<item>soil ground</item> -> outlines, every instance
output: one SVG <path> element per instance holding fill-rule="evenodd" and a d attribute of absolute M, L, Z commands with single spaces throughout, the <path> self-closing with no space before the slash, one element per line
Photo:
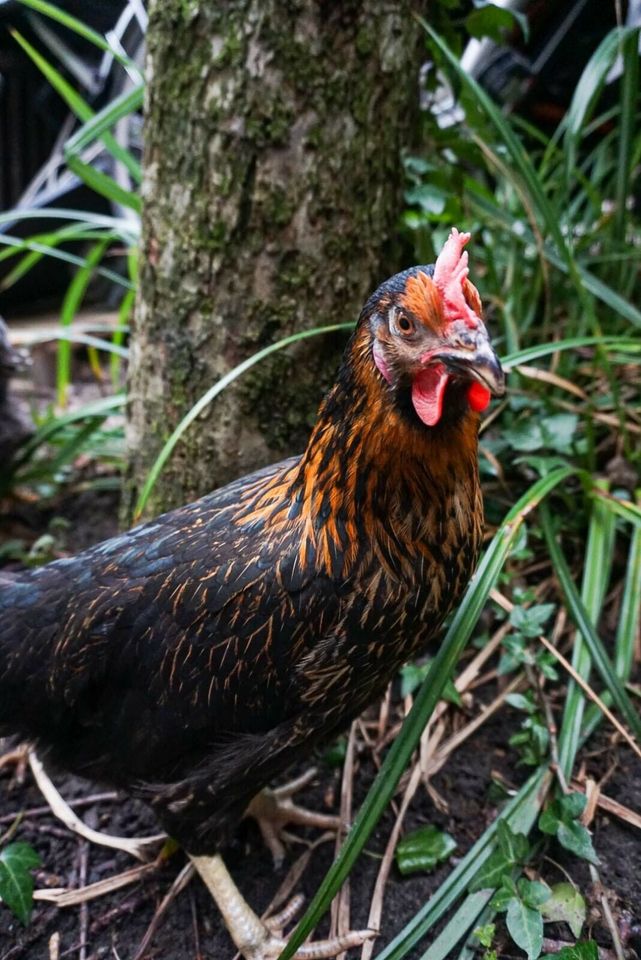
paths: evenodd
<path fill-rule="evenodd" d="M 375 954 L 406 924 L 497 813 L 487 794 L 494 770 L 514 786 L 525 780 L 528 771 L 517 766 L 517 756 L 507 745 L 508 735 L 519 723 L 516 712 L 507 707 L 485 724 L 450 759 L 431 784 L 447 804 L 447 811 L 438 811 L 421 785 L 404 822 L 406 831 L 431 822 L 451 833 L 459 845 L 452 861 L 432 873 L 404 878 L 393 868 L 386 888 L 382 927 Z M 180 852 L 142 881 L 82 906 L 64 909 L 42 903 L 36 904 L 30 925 L 25 929 L 0 905 L 0 960 L 46 960 L 53 957 L 51 936 L 59 934 L 58 958 L 72 957 L 81 960 L 141 960 L 138 948 L 160 903 L 185 861 Z M 23 783 L 17 783 L 12 767 L 0 771 L 0 838 L 19 814 L 23 814 L 13 838 L 30 842 L 42 858 L 42 868 L 36 873 L 36 886 L 78 886 L 82 870 L 85 884 L 109 877 L 135 864 L 128 856 L 79 840 L 48 812 L 29 813 L 44 803 L 28 772 Z M 620 820 L 598 813 L 593 825 L 595 846 L 601 860 L 600 880 L 607 891 L 627 958 L 641 957 L 641 832 Z M 171 904 L 143 957 L 158 960 L 230 960 L 235 954 L 216 909 L 200 881 L 195 878 Z M 251 904 L 260 911 L 269 903 L 295 857 L 305 848 L 291 845 L 287 863 L 276 873 L 253 821 L 243 822 L 225 858 L 234 877 Z M 641 766 L 628 749 L 615 745 L 604 727 L 582 758 L 587 772 L 598 779 L 609 771 L 605 793 L 637 811 L 641 794 Z M 51 510 L 71 520 L 65 548 L 71 553 L 116 531 L 116 508 L 114 495 L 74 497 Z M 140 804 L 121 795 L 86 805 L 78 811 L 87 823 L 107 832 L 131 837 L 157 832 L 151 814 Z M 372 891 L 394 815 L 387 811 L 351 875 L 351 907 L 353 928 L 366 927 Z M 602 958 L 613 958 L 611 937 L 602 919 L 586 865 L 553 847 L 544 871 L 548 882 L 560 882 L 564 869 L 591 900 L 587 931 L 602 945 Z M 319 759 L 316 779 L 296 800 L 312 809 L 335 810 L 340 791 L 340 771 Z M 49 517 L 31 508 L 22 508 L 0 522 L 0 543 L 20 535 L 31 539 L 45 527 Z M 311 898 L 335 855 L 333 841 L 318 846 L 296 890 Z M 354 782 L 354 802 L 357 807 L 375 773 L 369 752 L 364 749 L 357 761 Z M 53 775 L 56 783 L 68 800 L 104 791 L 104 787 L 61 775 Z M 567 927 L 560 925 L 546 926 L 546 935 L 554 941 L 572 941 Z M 497 946 L 500 957 L 520 956 L 513 944 L 501 935 Z M 474 695 L 473 714 L 496 690 L 480 688 Z M 430 941 L 415 949 L 411 957 L 419 960 Z M 309 841 L 318 834 L 302 832 Z"/>

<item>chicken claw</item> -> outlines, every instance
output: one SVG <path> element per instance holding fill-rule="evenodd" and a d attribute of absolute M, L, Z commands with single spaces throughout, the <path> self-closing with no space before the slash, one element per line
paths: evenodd
<path fill-rule="evenodd" d="M 316 773 L 316 769 L 310 769 L 294 780 L 273 790 L 266 788 L 255 796 L 245 812 L 245 816 L 250 816 L 256 820 L 266 845 L 272 854 L 275 868 L 279 868 L 284 860 L 285 848 L 281 838 L 283 826 L 287 824 L 298 824 L 336 832 L 348 827 L 339 817 L 308 810 L 295 804 L 291 798 L 312 780 Z"/>
<path fill-rule="evenodd" d="M 235 945 L 245 960 L 276 960 L 287 944 L 283 929 L 301 908 L 303 901 L 301 896 L 295 896 L 282 911 L 264 921 L 260 920 L 241 895 L 219 854 L 211 857 L 203 856 L 191 856 L 191 861 L 207 886 L 223 916 L 228 931 Z M 324 960 L 361 945 L 376 934 L 371 930 L 351 932 L 331 939 L 308 943 L 298 949 L 294 955 L 294 960 Z"/>
<path fill-rule="evenodd" d="M 15 772 L 14 777 L 16 784 L 21 785 L 24 781 L 28 765 L 29 747 L 28 743 L 23 743 L 1 755 L 0 756 L 0 769 L 11 766 L 15 766 Z"/>

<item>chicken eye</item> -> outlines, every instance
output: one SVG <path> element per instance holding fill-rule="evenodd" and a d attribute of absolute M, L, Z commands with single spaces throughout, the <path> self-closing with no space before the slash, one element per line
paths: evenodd
<path fill-rule="evenodd" d="M 413 333 L 415 328 L 412 320 L 404 314 L 400 314 L 397 319 L 397 326 L 400 332 L 406 335 L 409 335 Z"/>

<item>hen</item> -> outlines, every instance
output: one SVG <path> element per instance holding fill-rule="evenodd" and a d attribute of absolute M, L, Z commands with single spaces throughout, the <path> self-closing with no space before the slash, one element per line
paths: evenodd
<path fill-rule="evenodd" d="M 31 738 L 58 764 L 81 775 L 121 787 L 150 802 L 163 826 L 188 852 L 220 906 L 239 951 L 253 960 L 277 955 L 282 945 L 242 901 L 217 852 L 255 795 L 275 776 L 340 730 L 382 691 L 401 665 L 431 641 L 473 572 L 481 539 L 482 503 L 477 474 L 478 412 L 505 389 L 502 370 L 482 321 L 479 295 L 467 276 L 467 236 L 454 230 L 434 265 L 413 267 L 383 283 L 365 304 L 336 382 L 326 398 L 304 454 L 253 473 L 204 498 L 71 558 L 54 562 L 0 588 L 0 731 Z"/>

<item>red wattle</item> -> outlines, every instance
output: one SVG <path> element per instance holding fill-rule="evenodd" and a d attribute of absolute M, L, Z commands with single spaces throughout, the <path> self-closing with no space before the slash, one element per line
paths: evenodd
<path fill-rule="evenodd" d="M 490 402 L 491 394 L 488 388 L 476 380 L 475 382 L 471 383 L 468 389 L 467 394 L 468 401 L 471 409 L 477 412 L 482 412 L 486 410 Z"/>
<path fill-rule="evenodd" d="M 419 371 L 415 377 L 412 386 L 412 402 L 418 416 L 427 426 L 435 426 L 441 419 L 444 395 L 449 378 L 446 368 L 443 363 L 435 363 Z"/>

